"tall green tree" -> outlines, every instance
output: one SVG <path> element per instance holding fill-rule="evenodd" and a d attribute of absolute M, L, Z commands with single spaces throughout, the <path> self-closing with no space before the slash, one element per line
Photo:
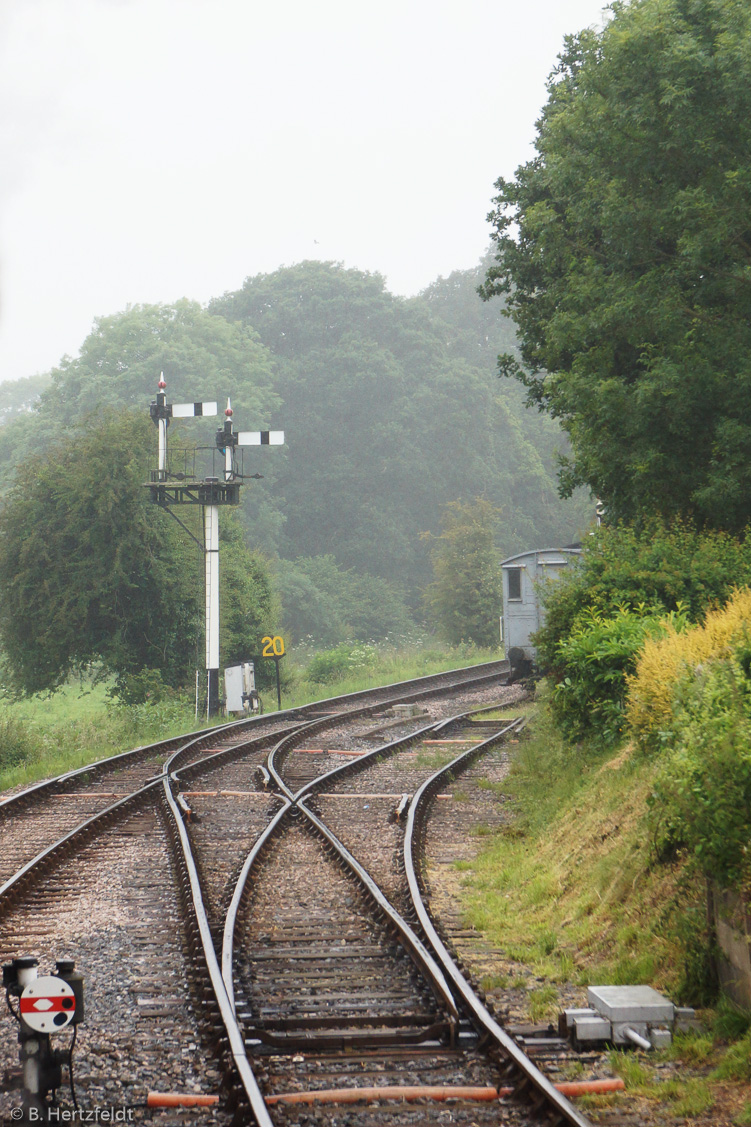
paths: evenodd
<path fill-rule="evenodd" d="M 3 381 L 0 385 L 0 425 L 4 425 L 19 416 L 29 416 L 36 408 L 41 394 L 49 384 L 51 377 L 47 374 L 39 374 L 20 379 Z"/>
<path fill-rule="evenodd" d="M 494 534 L 501 514 L 487 499 L 479 497 L 470 502 L 452 502 L 446 507 L 442 532 L 433 538 L 432 559 L 434 578 L 426 592 L 426 599 L 439 630 L 450 643 L 455 644 L 468 641 L 483 646 L 499 645 L 499 620 L 502 609 L 502 571 Z"/>
<path fill-rule="evenodd" d="M 66 359 L 37 386 L 14 389 L 11 408 L 25 413 L 0 427 L 0 495 L 9 488 L 15 466 L 24 467 L 28 454 L 74 435 L 86 416 L 106 409 L 147 411 L 160 370 L 165 372 L 170 402 L 231 397 L 238 429 L 285 428 L 286 449 L 245 448 L 244 472 L 264 476 L 242 487 L 242 517 L 248 543 L 261 552 L 300 562 L 278 569 L 289 603 L 286 621 L 295 632 L 329 638 L 370 637 L 409 629 L 409 612 L 421 608 L 421 593 L 431 576 L 428 542 L 420 539 L 422 531 L 439 532 L 446 503 L 483 494 L 505 510 L 497 548 L 502 555 L 532 545 L 569 542 L 588 519 L 580 502 L 562 504 L 555 489 L 555 451 L 564 436 L 554 420 L 526 411 L 521 387 L 497 380 L 495 358 L 501 348 L 513 346 L 513 330 L 476 293 L 482 267 L 440 278 L 421 295 L 407 299 L 389 294 L 382 277 L 330 263 L 308 262 L 248 279 L 242 289 L 214 301 L 208 311 L 190 300 L 168 305 L 138 305 L 97 321 L 76 357 Z M 170 449 L 212 444 L 218 420 L 191 420 L 170 425 Z M 157 437 L 152 428 L 152 453 L 146 469 L 154 467 Z"/>
<path fill-rule="evenodd" d="M 275 633 L 280 612 L 278 599 L 266 559 L 260 552 L 249 549 L 242 526 L 234 511 L 225 509 L 221 513 L 219 532 L 220 559 L 219 568 L 220 590 L 220 643 L 221 661 L 224 666 L 240 663 L 260 653 L 262 636 Z"/>
<path fill-rule="evenodd" d="M 0 641 L 15 688 L 25 693 L 53 690 L 74 673 L 94 667 L 103 673 L 119 676 L 153 668 L 167 685 L 180 685 L 193 669 L 201 622 L 202 594 L 198 553 L 186 544 L 176 526 L 150 501 L 144 488 L 153 440 L 151 422 L 141 415 L 106 415 L 42 455 L 27 460 L 0 513 Z"/>
<path fill-rule="evenodd" d="M 491 370 L 500 351 L 517 352 L 516 331 L 510 320 L 499 315 L 505 304 L 501 299 L 485 302 L 478 300 L 478 289 L 494 262 L 492 250 L 488 250 L 475 268 L 454 271 L 446 277 L 440 277 L 420 293 L 420 299 L 428 305 L 434 322 L 444 327 L 446 345 L 452 354 Z M 504 394 L 515 398 L 511 386 L 505 386 Z"/>
<path fill-rule="evenodd" d="M 142 410 L 155 395 L 160 372 L 165 372 L 169 402 L 224 399 L 232 395 L 234 405 L 243 416 L 243 425 L 251 426 L 251 416 L 261 425 L 268 425 L 270 415 L 280 402 L 271 389 L 273 381 L 272 359 L 251 328 L 209 314 L 196 302 L 183 299 L 173 304 L 133 305 L 122 312 L 98 318 L 75 358 L 66 357 L 50 374 L 50 385 L 40 396 L 39 416 L 75 425 L 88 414 L 104 407 L 134 407 Z"/>
<path fill-rule="evenodd" d="M 564 491 L 584 483 L 604 499 L 612 516 L 638 520 L 645 514 L 688 515 L 700 524 L 738 531 L 751 519 L 751 7 L 743 0 L 617 0 L 605 30 L 570 36 L 549 84 L 549 99 L 538 124 L 535 158 L 517 170 L 514 180 L 500 179 L 491 219 L 498 256 L 484 287 L 485 296 L 506 294 L 509 312 L 520 329 L 522 364 L 512 354 L 501 358 L 503 370 L 519 378 L 528 389 L 528 401 L 559 419 L 574 445 L 561 479 Z"/>

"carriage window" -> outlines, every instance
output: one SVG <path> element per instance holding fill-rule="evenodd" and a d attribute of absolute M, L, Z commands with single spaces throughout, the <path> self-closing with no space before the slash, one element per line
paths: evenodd
<path fill-rule="evenodd" d="M 508 580 L 508 600 L 521 600 L 522 596 L 521 589 L 521 568 L 507 568 Z"/>

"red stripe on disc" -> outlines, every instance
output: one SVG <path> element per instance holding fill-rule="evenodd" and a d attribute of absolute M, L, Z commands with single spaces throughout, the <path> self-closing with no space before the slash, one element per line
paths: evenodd
<path fill-rule="evenodd" d="M 20 1013 L 31 1013 L 42 1015 L 57 1012 L 62 1012 L 69 1013 L 74 1011 L 74 1005 L 63 1006 L 64 1000 L 74 1004 L 74 999 L 69 995 L 55 997 L 39 998 L 20 997 Z M 35 1005 L 40 1001 L 46 1001 L 51 1003 L 49 1007 L 39 1008 Z"/>

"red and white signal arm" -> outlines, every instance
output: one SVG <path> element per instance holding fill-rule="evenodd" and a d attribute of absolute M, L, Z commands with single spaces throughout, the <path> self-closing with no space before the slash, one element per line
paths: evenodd
<path fill-rule="evenodd" d="M 69 984 L 56 976 L 44 976 L 36 979 L 25 987 L 20 998 L 20 1013 L 24 1024 L 36 1032 L 48 1034 L 60 1031 L 70 1024 L 75 1012 L 75 995 Z"/>

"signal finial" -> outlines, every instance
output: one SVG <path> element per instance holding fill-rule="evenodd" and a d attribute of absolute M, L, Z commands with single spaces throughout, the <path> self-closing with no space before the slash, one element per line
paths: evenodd
<path fill-rule="evenodd" d="M 224 413 L 227 418 L 231 418 L 233 414 L 233 410 L 231 407 L 230 398 L 228 397 L 227 403 L 227 407 L 224 412 Z"/>

